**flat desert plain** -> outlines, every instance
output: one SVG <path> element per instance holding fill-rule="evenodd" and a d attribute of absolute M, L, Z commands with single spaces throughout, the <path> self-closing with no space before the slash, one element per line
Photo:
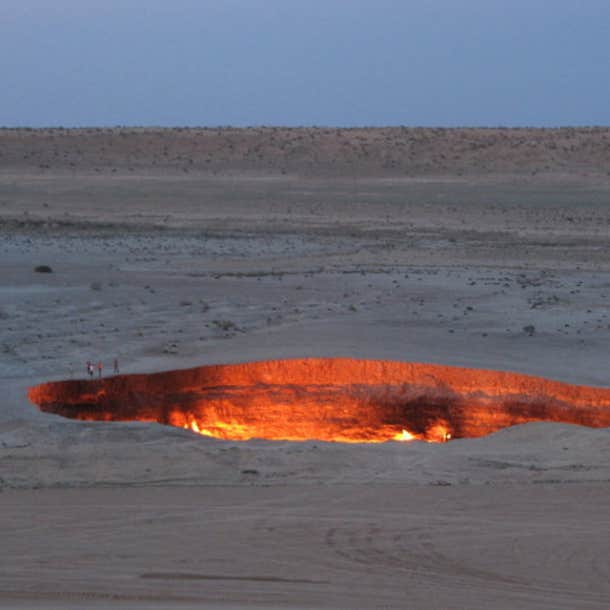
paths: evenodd
<path fill-rule="evenodd" d="M 541 422 L 506 428 L 492 435 L 437 444 L 418 442 L 366 444 L 218 440 L 154 423 L 80 422 L 41 412 L 27 398 L 28 387 L 47 381 L 86 377 L 85 362 L 102 360 L 108 376 L 117 357 L 123 374 L 148 373 L 212 364 L 309 357 L 340 357 L 433 363 L 519 372 L 577 384 L 610 387 L 610 129 L 98 129 L 0 130 L 0 608 L 184 608 L 319 608 L 564 609 L 610 607 L 610 430 Z M 38 265 L 50 266 L 52 273 L 35 272 Z"/>

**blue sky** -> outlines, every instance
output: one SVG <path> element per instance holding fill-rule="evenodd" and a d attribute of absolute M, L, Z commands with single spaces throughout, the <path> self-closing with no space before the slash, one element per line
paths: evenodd
<path fill-rule="evenodd" d="M 0 0 L 0 126 L 154 125 L 425 125 L 429 126 L 610 125 L 610 2 L 606 0 L 432 0 L 426 1 L 294 0 Z"/>

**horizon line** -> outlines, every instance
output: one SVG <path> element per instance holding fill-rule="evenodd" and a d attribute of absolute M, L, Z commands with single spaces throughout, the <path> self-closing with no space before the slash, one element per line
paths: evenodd
<path fill-rule="evenodd" d="M 1 131 L 18 130 L 38 131 L 47 130 L 69 131 L 84 130 L 109 130 L 124 129 L 147 130 L 248 130 L 256 129 L 283 130 L 298 130 L 302 129 L 325 130 L 331 129 L 338 130 L 358 130 L 403 129 L 411 130 L 420 129 L 442 130 L 446 131 L 457 130 L 523 130 L 530 129 L 541 130 L 586 129 L 592 130 L 601 129 L 610 129 L 610 125 L 594 124 L 562 124 L 547 126 L 529 124 L 519 125 L 456 125 L 452 126 L 391 124 L 383 125 L 343 125 L 319 124 L 285 125 L 263 124 L 241 125 L 224 124 L 202 125 L 122 124 L 109 124 L 57 125 L 45 125 L 35 126 L 23 124 L 25 125 L 0 125 Z"/>

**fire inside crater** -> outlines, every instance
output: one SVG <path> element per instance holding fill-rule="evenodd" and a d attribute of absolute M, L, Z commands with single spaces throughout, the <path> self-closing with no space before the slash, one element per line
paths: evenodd
<path fill-rule="evenodd" d="M 563 422 L 593 427 L 610 427 L 610 389 L 569 384 L 517 373 L 403 362 L 332 358 L 322 359 L 281 360 L 210 366 L 151 374 L 122 375 L 98 380 L 72 380 L 46 383 L 30 388 L 28 398 L 43 411 L 85 421 L 134 421 L 155 422 L 189 429 L 203 435 L 229 440 L 264 439 L 302 441 L 373 442 L 421 440 L 431 442 L 444 442 L 451 439 L 483 436 L 509 426 L 535 421 Z"/>

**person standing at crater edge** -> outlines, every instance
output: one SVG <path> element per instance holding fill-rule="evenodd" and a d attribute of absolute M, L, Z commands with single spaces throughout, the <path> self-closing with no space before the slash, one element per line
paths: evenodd
<path fill-rule="evenodd" d="M 103 366 L 102 361 L 99 361 L 97 366 L 98 370 L 98 374 L 100 379 L 101 379 L 102 375 Z"/>
<path fill-rule="evenodd" d="M 119 365 L 118 360 L 116 357 L 113 362 L 113 371 L 115 375 L 118 375 L 120 373 L 119 369 Z"/>

